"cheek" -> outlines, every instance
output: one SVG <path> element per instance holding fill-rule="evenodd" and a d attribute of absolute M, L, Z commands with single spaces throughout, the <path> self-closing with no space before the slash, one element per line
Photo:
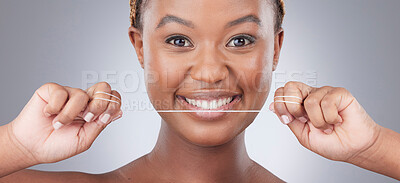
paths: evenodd
<path fill-rule="evenodd" d="M 177 62 L 177 58 L 171 57 L 171 55 L 157 51 L 157 48 L 153 49 L 145 49 L 144 56 L 145 68 L 144 66 L 145 81 L 147 90 L 149 97 L 156 109 L 172 109 L 175 101 L 174 94 L 176 90 L 182 82 L 185 76 L 185 72 L 187 69 L 185 65 L 181 63 Z"/>
<path fill-rule="evenodd" d="M 242 58 L 239 58 L 235 63 L 234 70 L 236 77 L 240 84 L 242 88 L 248 92 L 268 92 L 269 88 L 270 88 L 272 71 L 273 55 L 269 50 L 263 50 L 250 55 L 248 55 Z"/>
<path fill-rule="evenodd" d="M 250 54 L 240 56 L 235 62 L 234 72 L 235 78 L 241 87 L 244 91 L 245 95 L 243 102 L 247 109 L 260 109 L 264 104 L 268 96 L 270 89 L 272 77 L 273 50 L 273 44 L 266 46 L 260 46 L 258 50 L 256 50 Z"/>

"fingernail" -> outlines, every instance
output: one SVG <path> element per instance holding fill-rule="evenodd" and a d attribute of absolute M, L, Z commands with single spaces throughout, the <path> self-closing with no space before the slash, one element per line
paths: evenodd
<path fill-rule="evenodd" d="M 325 129 L 324 132 L 324 133 L 329 134 L 330 134 L 334 131 L 332 129 L 328 128 L 329 129 Z"/>
<path fill-rule="evenodd" d="M 89 112 L 85 115 L 84 119 L 86 122 L 90 122 L 94 116 L 94 114 L 90 112 Z"/>
<path fill-rule="evenodd" d="M 104 123 L 105 124 L 107 124 L 111 116 L 109 114 L 105 114 L 101 117 L 100 121 Z"/>
<path fill-rule="evenodd" d="M 58 122 L 57 122 L 53 124 L 54 129 L 56 130 L 60 129 L 63 125 L 62 123 Z"/>
<path fill-rule="evenodd" d="M 303 117 L 299 117 L 301 118 L 298 118 L 300 122 L 305 123 L 308 121 L 307 118 Z"/>
<path fill-rule="evenodd" d="M 269 106 L 269 110 L 274 112 L 274 110 L 273 106 L 274 102 L 272 102 Z"/>
<path fill-rule="evenodd" d="M 286 115 L 282 115 L 281 118 L 282 119 L 284 124 L 286 125 L 290 123 L 291 122 L 288 116 Z"/>

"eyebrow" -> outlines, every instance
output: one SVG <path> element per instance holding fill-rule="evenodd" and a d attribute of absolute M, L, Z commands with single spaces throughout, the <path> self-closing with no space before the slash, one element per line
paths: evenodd
<path fill-rule="evenodd" d="M 173 15 L 166 15 L 166 16 L 162 18 L 156 28 L 156 29 L 160 28 L 168 23 L 174 22 L 180 24 L 184 25 L 188 27 L 193 28 L 195 27 L 193 23 L 191 21 L 183 19 Z M 253 15 L 248 15 L 243 17 L 242 17 L 228 23 L 225 27 L 225 28 L 229 28 L 246 22 L 253 22 L 260 26 L 261 26 L 261 21 L 257 16 Z"/>
<path fill-rule="evenodd" d="M 165 15 L 167 16 L 163 17 L 156 28 L 157 29 L 163 26 L 168 23 L 173 22 L 184 25 L 191 28 L 194 28 L 194 24 L 191 21 L 185 20 L 176 16 L 170 15 Z"/>
<path fill-rule="evenodd" d="M 253 22 L 260 26 L 261 26 L 261 21 L 257 16 L 253 15 L 248 15 L 243 17 L 242 17 L 228 23 L 225 27 L 225 28 L 229 28 L 234 26 L 240 24 L 247 22 Z"/>

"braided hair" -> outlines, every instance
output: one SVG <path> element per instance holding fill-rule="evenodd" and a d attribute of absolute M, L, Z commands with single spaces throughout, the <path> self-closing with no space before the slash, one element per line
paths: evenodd
<path fill-rule="evenodd" d="M 142 14 L 142 9 L 148 1 L 149 0 L 130 0 L 130 18 L 131 26 L 132 26 L 139 29 L 140 31 L 142 28 L 141 16 Z M 285 14 L 285 5 L 284 0 L 269 0 L 274 2 L 273 3 L 275 11 L 275 32 L 276 32 L 281 28 Z"/>

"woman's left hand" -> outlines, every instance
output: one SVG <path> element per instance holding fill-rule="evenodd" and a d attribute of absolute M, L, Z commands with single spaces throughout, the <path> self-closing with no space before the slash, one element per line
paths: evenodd
<path fill-rule="evenodd" d="M 353 97 L 349 91 L 343 88 L 326 86 L 319 88 L 312 87 L 300 82 L 288 82 L 285 86 L 276 90 L 274 101 L 270 106 L 270 110 L 272 110 L 284 124 L 288 125 L 301 144 L 308 149 L 324 157 L 332 160 L 349 162 L 370 148 L 375 142 L 378 137 L 382 127 L 376 124 L 354 97 Z"/>

